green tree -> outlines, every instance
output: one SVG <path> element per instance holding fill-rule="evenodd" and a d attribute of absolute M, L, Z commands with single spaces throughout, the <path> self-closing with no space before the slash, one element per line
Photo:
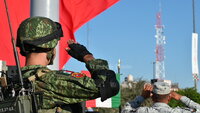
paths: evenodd
<path fill-rule="evenodd" d="M 182 95 L 186 96 L 195 102 L 196 102 L 200 104 L 200 94 L 193 88 L 187 88 L 177 91 L 177 93 Z M 180 107 L 187 107 L 180 101 L 179 101 L 172 99 L 169 104 L 171 107 L 175 107 L 179 106 Z"/>
<path fill-rule="evenodd" d="M 147 81 L 143 80 L 141 78 L 139 79 L 135 82 L 131 82 L 132 86 L 132 88 L 121 88 L 121 107 L 123 107 L 125 103 L 130 101 L 132 100 L 137 96 L 141 95 L 143 88 L 145 83 L 149 83 Z M 146 99 L 142 104 L 141 106 L 151 106 L 153 102 L 152 101 L 151 99 Z"/>

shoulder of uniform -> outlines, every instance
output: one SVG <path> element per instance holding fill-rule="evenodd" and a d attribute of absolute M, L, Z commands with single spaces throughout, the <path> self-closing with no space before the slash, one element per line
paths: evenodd
<path fill-rule="evenodd" d="M 51 70 L 47 68 L 39 68 L 41 69 L 37 69 L 35 74 L 32 76 L 28 77 L 29 82 L 30 81 L 34 81 L 38 78 L 50 72 L 51 72 Z"/>
<path fill-rule="evenodd" d="M 54 72 L 49 69 L 45 68 L 43 69 L 38 69 L 37 72 L 38 76 L 41 74 L 45 74 L 50 72 Z"/>

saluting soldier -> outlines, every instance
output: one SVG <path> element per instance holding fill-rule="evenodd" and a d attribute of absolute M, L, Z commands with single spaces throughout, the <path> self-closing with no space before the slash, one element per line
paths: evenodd
<path fill-rule="evenodd" d="M 51 70 L 46 66 L 52 64 L 56 53 L 56 49 L 55 48 L 58 42 L 63 35 L 62 28 L 60 24 L 49 19 L 45 17 L 32 17 L 23 21 L 20 25 L 18 29 L 17 36 L 17 45 L 20 49 L 20 54 L 26 57 L 26 62 L 25 67 L 22 67 L 22 73 L 24 78 L 28 78 L 33 84 L 33 86 L 37 92 L 43 92 L 43 98 L 42 109 L 44 110 L 53 109 L 61 105 L 71 104 L 78 103 L 84 101 L 101 97 L 101 102 L 117 94 L 119 90 L 119 84 L 116 78 L 115 72 L 109 69 L 108 64 L 106 60 L 99 59 L 95 59 L 93 55 L 82 45 L 77 43 L 72 40 L 68 40 L 68 45 L 67 52 L 74 58 L 80 61 L 85 63 L 87 68 L 91 72 L 92 78 L 88 77 L 81 73 L 68 73 L 61 71 L 55 70 Z"/>
<path fill-rule="evenodd" d="M 137 96 L 134 100 L 126 103 L 124 108 L 122 111 L 122 113 L 200 113 L 200 105 L 197 103 L 196 103 L 185 96 L 180 95 L 175 92 L 171 92 L 170 90 L 171 88 L 169 84 L 164 82 L 155 82 L 154 85 L 149 84 L 145 84 L 144 87 L 143 91 L 141 95 L 142 96 Z M 179 100 L 187 106 L 189 107 L 187 108 L 179 108 L 181 107 L 171 108 L 168 104 L 168 103 L 172 98 L 178 100 Z M 153 106 L 149 107 L 140 107 L 141 103 L 146 99 L 148 98 L 151 97 L 154 103 Z"/>

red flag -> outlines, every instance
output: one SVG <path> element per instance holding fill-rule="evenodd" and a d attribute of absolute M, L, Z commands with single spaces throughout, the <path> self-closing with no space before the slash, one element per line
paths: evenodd
<path fill-rule="evenodd" d="M 4 0 L 0 0 L 0 36 L 0 60 L 6 61 L 7 65 L 16 65 L 15 62 L 14 54 L 11 39 L 10 30 L 8 22 L 8 18 L 6 12 L 5 3 L 4 5 Z M 15 39 L 16 35 L 17 29 L 19 25 L 21 22 L 22 21 L 30 16 L 30 8 L 29 10 L 30 5 L 30 1 L 28 0 L 6 0 L 7 2 L 8 10 L 12 27 L 12 31 Z M 20 56 L 20 60 L 22 65 L 24 65 L 25 60 L 24 59 L 22 56 Z"/>
<path fill-rule="evenodd" d="M 111 6 L 115 3 L 119 1 L 120 0 L 60 0 L 60 21 L 64 30 L 64 38 L 60 42 L 60 50 L 59 61 L 60 59 L 59 66 L 60 70 L 69 59 L 71 57 L 68 55 L 67 54 L 65 50 L 67 40 L 71 39 L 75 39 L 74 34 L 74 32 L 84 24 Z"/>
<path fill-rule="evenodd" d="M 65 49 L 67 45 L 67 40 L 71 39 L 75 40 L 74 33 L 77 29 L 81 27 L 82 25 L 102 12 L 111 6 L 119 0 L 60 0 L 60 22 L 62 26 L 64 33 L 64 38 L 61 38 L 60 45 L 59 66 L 60 70 L 69 59 L 70 57 L 65 50 Z M 0 0 L 0 31 L 1 29 L 0 38 L 0 60 L 2 60 L 6 61 L 8 65 L 15 65 L 15 63 L 12 45 L 11 40 L 10 32 L 8 22 L 4 0 Z M 13 34 L 15 38 L 16 37 L 17 29 L 20 23 L 27 18 L 30 17 L 30 0 L 5 0 L 7 1 L 8 9 L 10 16 Z M 21 66 L 24 66 L 25 58 L 20 55 Z"/>

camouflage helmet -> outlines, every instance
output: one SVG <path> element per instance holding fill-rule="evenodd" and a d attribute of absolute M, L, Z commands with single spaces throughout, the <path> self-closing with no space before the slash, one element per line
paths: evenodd
<path fill-rule="evenodd" d="M 42 52 L 49 51 L 56 47 L 57 44 L 60 39 L 63 35 L 62 29 L 60 24 L 49 19 L 50 18 L 42 17 L 32 17 L 23 21 L 20 25 L 17 32 L 17 46 L 20 47 L 20 53 L 24 56 L 29 53 L 34 52 Z"/>

